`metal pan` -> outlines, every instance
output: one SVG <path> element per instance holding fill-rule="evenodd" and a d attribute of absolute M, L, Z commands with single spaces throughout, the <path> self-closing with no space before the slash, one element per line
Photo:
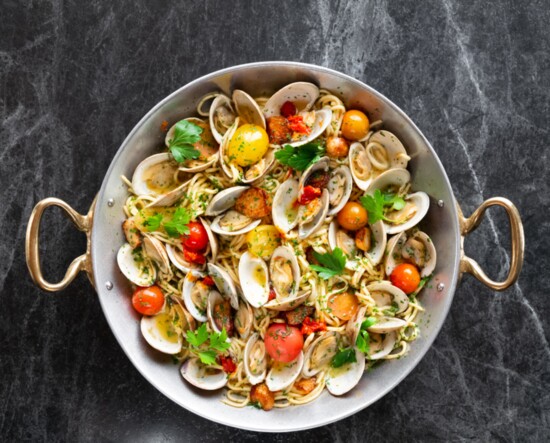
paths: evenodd
<path fill-rule="evenodd" d="M 263 62 L 232 67 L 207 75 L 184 86 L 157 104 L 135 127 L 120 147 L 105 176 L 102 186 L 87 215 L 79 214 L 60 199 L 48 198 L 39 202 L 30 216 L 26 240 L 26 254 L 29 271 L 36 284 L 44 290 L 54 292 L 64 289 L 80 271 L 85 271 L 96 290 L 106 318 L 123 350 L 145 378 L 166 396 L 183 407 L 210 420 L 243 429 L 271 432 L 293 431 L 321 426 L 344 418 L 370 405 L 394 388 L 419 362 L 434 341 L 448 313 L 459 280 L 463 272 L 470 273 L 493 290 L 504 290 L 516 281 L 522 266 L 524 250 L 523 228 L 517 208 L 508 200 L 500 197 L 488 199 L 468 218 L 464 217 L 453 195 L 448 178 L 433 148 L 412 121 L 392 102 L 362 82 L 327 68 L 291 62 Z M 228 94 L 235 88 L 243 89 L 255 96 L 268 94 L 293 81 L 310 81 L 341 96 L 348 107 L 366 110 L 373 120 L 383 119 L 385 127 L 396 134 L 403 142 L 412 158 L 409 164 L 412 177 L 413 190 L 422 190 L 430 195 L 432 205 L 422 225 L 437 245 L 438 262 L 432 285 L 424 290 L 421 299 L 426 311 L 425 318 L 420 317 L 421 337 L 413 343 L 406 358 L 389 362 L 364 376 L 358 386 L 345 397 L 333 397 L 326 392 L 311 404 L 266 412 L 252 408 L 236 409 L 220 403 L 221 394 L 194 390 L 184 381 L 170 359 L 151 349 L 140 336 L 138 316 L 129 303 L 130 285 L 116 267 L 116 252 L 124 240 L 120 226 L 124 218 L 122 208 L 128 193 L 120 179 L 121 175 L 131 176 L 138 163 L 162 146 L 164 134 L 160 130 L 163 121 L 175 121 L 194 114 L 197 100 L 206 93 L 218 90 Z M 84 231 L 88 239 L 86 252 L 71 263 L 64 278 L 56 284 L 46 281 L 41 273 L 38 236 L 41 216 L 48 206 L 60 206 L 79 230 Z M 494 205 L 502 206 L 506 211 L 510 221 L 512 250 L 509 274 L 503 282 L 492 281 L 474 260 L 464 255 L 463 246 L 465 237 L 479 225 L 487 208 Z"/>

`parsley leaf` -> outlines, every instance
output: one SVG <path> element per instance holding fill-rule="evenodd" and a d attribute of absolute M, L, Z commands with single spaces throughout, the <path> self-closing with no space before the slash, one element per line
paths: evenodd
<path fill-rule="evenodd" d="M 172 220 L 164 223 L 163 226 L 167 233 L 171 237 L 177 237 L 181 235 L 189 233 L 189 229 L 188 225 L 191 220 L 192 216 L 191 212 L 185 208 L 177 208 L 173 215 Z"/>
<path fill-rule="evenodd" d="M 371 195 L 363 196 L 360 200 L 362 204 L 368 212 L 368 220 L 371 225 L 380 220 L 389 221 L 384 215 L 385 207 L 391 207 L 392 210 L 401 210 L 405 205 L 405 200 L 395 194 L 387 193 L 383 194 L 380 190 L 376 190 L 372 196 Z"/>
<path fill-rule="evenodd" d="M 347 348 L 343 349 L 340 349 L 331 360 L 331 366 L 334 368 L 338 368 L 342 366 L 347 363 L 357 362 L 356 357 L 355 350 L 352 348 Z"/>
<path fill-rule="evenodd" d="M 229 349 L 230 344 L 227 340 L 227 333 L 224 327 L 221 333 L 210 333 L 210 347 L 220 352 L 223 352 Z"/>
<path fill-rule="evenodd" d="M 204 323 L 194 332 L 190 330 L 187 331 L 187 340 L 192 346 L 198 347 L 204 343 L 208 338 L 208 334 L 207 330 L 206 323 Z"/>
<path fill-rule="evenodd" d="M 370 352 L 370 336 L 367 329 L 377 323 L 376 317 L 366 317 L 363 321 L 355 344 L 360 351 L 366 354 Z"/>
<path fill-rule="evenodd" d="M 179 163 L 181 163 L 189 159 L 197 159 L 200 155 L 200 151 L 194 148 L 194 144 L 201 139 L 200 135 L 204 130 L 199 126 L 186 120 L 181 120 L 175 124 L 175 130 L 173 139 L 169 140 L 169 148 L 175 160 Z"/>
<path fill-rule="evenodd" d="M 374 317 L 368 317 L 364 319 L 361 325 L 361 330 L 365 330 L 377 323 L 377 319 Z"/>
<path fill-rule="evenodd" d="M 198 353 L 199 359 L 200 357 L 201 362 L 207 365 L 211 365 L 215 363 L 217 355 L 215 351 L 211 350 L 207 350 L 209 351 L 199 351 Z"/>
<path fill-rule="evenodd" d="M 155 231 L 160 229 L 160 227 L 163 217 L 163 215 L 159 213 L 153 216 L 147 218 L 143 224 L 145 226 L 148 231 Z"/>
<path fill-rule="evenodd" d="M 310 268 L 318 272 L 319 272 L 319 277 L 326 280 L 337 275 L 341 275 L 345 268 L 346 260 L 346 256 L 340 248 L 335 248 L 332 253 L 330 252 L 324 254 L 320 254 L 313 250 L 313 254 L 316 260 L 324 266 L 314 265 L 310 265 Z"/>
<path fill-rule="evenodd" d="M 283 149 L 276 152 L 274 157 L 282 164 L 288 166 L 296 170 L 303 171 L 307 169 L 312 164 L 316 162 L 324 155 L 325 151 L 324 147 L 318 143 L 313 142 L 297 147 L 293 147 L 289 145 L 285 145 Z"/>

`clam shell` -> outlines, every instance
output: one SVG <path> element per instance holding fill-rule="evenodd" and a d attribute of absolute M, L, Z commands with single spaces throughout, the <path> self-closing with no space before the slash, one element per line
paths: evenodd
<path fill-rule="evenodd" d="M 368 141 L 368 143 L 380 143 L 387 151 L 390 168 L 401 168 L 406 169 L 410 158 L 407 154 L 407 152 L 400 140 L 391 132 L 384 130 L 379 130 L 372 135 Z"/>
<path fill-rule="evenodd" d="M 401 232 L 390 239 L 387 246 L 387 253 L 385 263 L 385 269 L 386 275 L 391 275 L 396 266 L 404 261 L 402 258 L 401 251 L 408 239 L 409 238 L 405 232 Z M 437 254 L 434 243 L 427 234 L 421 231 L 418 231 L 411 236 L 421 242 L 422 242 L 425 248 L 428 259 L 421 269 L 420 273 L 421 277 L 426 277 L 432 274 L 435 268 L 437 261 Z"/>
<path fill-rule="evenodd" d="M 217 288 L 223 295 L 229 298 L 231 305 L 235 310 L 239 310 L 239 301 L 238 296 L 237 289 L 230 275 L 222 268 L 218 266 L 208 262 L 207 266 L 209 275 L 211 276 L 214 281 Z"/>
<path fill-rule="evenodd" d="M 213 330 L 218 333 L 223 332 L 217 326 L 214 320 L 214 312 L 215 306 L 219 303 L 224 301 L 224 297 L 216 290 L 210 290 L 208 297 L 207 308 L 207 318 L 210 325 Z M 230 341 L 229 337 L 227 340 Z"/>
<path fill-rule="evenodd" d="M 333 215 L 338 213 L 344 206 L 348 201 L 350 197 L 353 187 L 353 179 L 350 170 L 347 166 L 341 166 L 330 171 L 331 177 L 327 186 L 329 192 L 329 196 L 332 196 L 336 186 L 335 176 L 339 175 L 343 176 L 344 180 L 344 190 L 343 195 L 338 203 L 334 206 L 330 205 L 329 207 L 328 216 Z"/>
<path fill-rule="evenodd" d="M 166 315 L 165 313 L 161 313 L 154 316 L 144 316 L 141 318 L 140 327 L 142 335 L 150 346 L 157 350 L 166 354 L 176 354 L 181 351 L 182 345 L 182 338 L 178 334 L 176 342 L 167 340 L 165 336 L 159 331 L 158 321 L 164 321 Z"/>
<path fill-rule="evenodd" d="M 289 387 L 298 377 L 301 373 L 304 361 L 304 356 L 303 352 L 300 352 L 299 356 L 291 362 L 287 363 L 275 363 L 271 368 L 266 379 L 266 384 L 269 390 L 273 392 L 283 390 Z"/>
<path fill-rule="evenodd" d="M 308 237 L 318 230 L 324 221 L 327 215 L 329 207 L 329 194 L 327 189 L 324 189 L 321 197 L 322 201 L 322 208 L 317 214 L 311 222 L 304 224 L 300 224 L 298 234 L 298 239 L 302 240 Z"/>
<path fill-rule="evenodd" d="M 302 174 L 299 181 L 299 195 L 301 195 L 307 181 L 312 174 L 318 171 L 322 171 L 329 172 L 329 166 L 330 162 L 329 158 L 325 156 L 321 158 L 316 162 L 309 166 Z"/>
<path fill-rule="evenodd" d="M 329 225 L 328 238 L 329 245 L 332 251 L 337 247 L 338 247 L 337 234 L 340 228 L 340 226 L 335 218 Z M 348 257 L 345 267 L 348 269 L 353 270 L 357 269 L 358 261 L 353 257 Z M 355 240 L 353 240 L 354 244 L 355 246 Z M 357 253 L 362 252 L 358 250 Z M 343 252 L 346 253 L 346 251 Z"/>
<path fill-rule="evenodd" d="M 409 195 L 405 199 L 406 202 L 409 201 L 414 203 L 417 208 L 417 212 L 411 219 L 404 223 L 400 224 L 392 224 L 384 222 L 385 228 L 387 233 L 391 235 L 399 233 L 410 229 L 417 225 L 422 220 L 429 210 L 430 202 L 429 196 L 423 192 L 417 192 Z"/>
<path fill-rule="evenodd" d="M 366 194 L 373 195 L 376 190 L 380 190 L 382 191 L 389 186 L 393 185 L 399 187 L 400 187 L 410 182 L 410 173 L 405 169 L 398 168 L 394 168 L 386 171 L 379 175 L 376 179 L 372 180 L 366 191 Z"/>
<path fill-rule="evenodd" d="M 238 115 L 245 123 L 254 124 L 260 126 L 264 129 L 266 128 L 265 118 L 264 117 L 261 110 L 256 102 L 250 95 L 243 91 L 238 89 L 233 91 L 232 98 Z"/>
<path fill-rule="evenodd" d="M 178 166 L 169 153 L 159 153 L 146 158 L 142 161 L 139 164 L 136 168 L 132 177 L 132 187 L 134 192 L 138 195 L 163 195 L 172 190 L 169 186 L 163 193 L 151 188 L 147 183 L 147 171 L 151 168 L 165 163 L 167 165 L 162 168 L 169 168 L 166 175 L 170 176 L 178 170 Z"/>
<path fill-rule="evenodd" d="M 237 186 L 229 188 L 223 190 L 218 193 L 213 197 L 205 211 L 205 216 L 216 216 L 228 210 L 234 206 L 237 199 L 243 192 L 249 188 L 248 186 Z"/>
<path fill-rule="evenodd" d="M 348 392 L 356 386 L 360 380 L 364 372 L 365 366 L 365 355 L 355 347 L 356 358 L 356 362 L 349 363 L 340 368 L 331 368 L 327 374 L 326 379 L 326 386 L 328 391 L 333 395 L 337 396 L 342 395 Z"/>
<path fill-rule="evenodd" d="M 288 144 L 293 147 L 298 147 L 308 143 L 316 139 L 322 135 L 331 122 L 332 118 L 332 110 L 330 109 L 315 110 L 315 120 L 311 129 L 310 133 L 302 138 L 289 143 Z"/>
<path fill-rule="evenodd" d="M 305 302 L 309 297 L 312 291 L 306 291 L 300 294 L 299 294 L 294 298 L 285 300 L 285 301 L 272 300 L 265 305 L 266 308 L 277 311 L 286 311 L 291 310 L 299 306 Z"/>
<path fill-rule="evenodd" d="M 261 374 L 256 374 L 251 371 L 250 366 L 250 362 L 251 352 L 257 342 L 262 340 L 258 333 L 254 333 L 248 340 L 245 347 L 244 352 L 244 369 L 247 376 L 249 382 L 253 385 L 259 384 L 265 379 L 267 371 L 267 366 L 265 363 L 267 360 L 267 355 L 264 355 L 264 369 Z"/>
<path fill-rule="evenodd" d="M 254 256 L 248 252 L 245 252 L 240 259 L 238 268 L 240 284 L 244 297 L 251 306 L 255 308 L 259 308 L 267 303 L 269 296 L 269 274 L 267 266 L 263 259 Z M 260 275 L 264 276 L 260 279 Z"/>
<path fill-rule="evenodd" d="M 264 156 L 259 162 L 255 164 L 250 166 L 239 181 L 244 184 L 249 184 L 253 183 L 262 179 L 273 166 L 275 163 L 275 149 L 269 149 Z M 246 178 L 246 174 L 254 167 L 261 168 L 262 171 L 250 178 Z"/>
<path fill-rule="evenodd" d="M 234 123 L 227 131 L 224 135 L 220 142 L 219 160 L 221 168 L 226 176 L 233 182 L 237 182 L 241 177 L 242 170 L 236 166 L 231 165 L 226 161 L 226 157 L 225 153 L 231 140 L 237 129 L 239 124 L 239 118 L 237 117 Z"/>
<path fill-rule="evenodd" d="M 380 344 L 375 341 L 373 335 L 375 334 L 370 334 L 371 338 L 370 346 L 371 352 L 368 356 L 368 360 L 376 360 L 381 359 L 385 357 L 390 354 L 394 347 L 397 340 L 397 336 L 396 332 L 391 332 L 384 335 Z"/>
<path fill-rule="evenodd" d="M 209 122 L 212 133 L 216 141 L 220 144 L 222 143 L 222 139 L 224 134 L 221 134 L 215 124 L 215 120 L 214 119 L 217 108 L 221 106 L 226 106 L 230 111 L 234 113 L 233 107 L 232 107 L 230 98 L 222 94 L 220 94 L 214 99 L 211 105 L 209 113 Z"/>
<path fill-rule="evenodd" d="M 160 272 L 166 274 L 170 272 L 170 261 L 168 256 L 164 245 L 161 241 L 154 237 L 148 234 L 144 234 L 143 237 L 142 247 L 146 255 L 156 263 Z"/>
<path fill-rule="evenodd" d="M 235 316 L 235 327 L 237 331 L 242 339 L 247 339 L 252 329 L 254 316 L 251 306 L 245 301 L 239 301 L 239 308 Z"/>
<path fill-rule="evenodd" d="M 407 295 L 400 289 L 393 285 L 387 281 L 382 281 L 373 283 L 367 286 L 367 290 L 371 293 L 371 296 L 375 301 L 378 307 L 381 307 L 385 305 L 383 301 L 385 297 L 381 296 L 376 296 L 375 292 L 385 294 L 391 299 L 390 304 L 395 303 L 397 304 L 397 309 L 396 314 L 402 313 L 408 308 L 409 304 L 409 300 Z"/>
<path fill-rule="evenodd" d="M 385 225 L 382 220 L 377 221 L 377 222 L 370 226 L 371 231 L 374 238 L 374 244 L 371 248 L 367 253 L 373 265 L 378 265 L 382 261 L 386 249 L 387 239 Z"/>
<path fill-rule="evenodd" d="M 267 118 L 280 115 L 280 108 L 286 101 L 290 101 L 294 103 L 298 111 L 309 111 L 313 106 L 319 95 L 319 88 L 314 84 L 306 82 L 296 82 L 287 85 L 273 94 L 269 99 L 264 106 L 263 111 L 265 118 Z"/>
<path fill-rule="evenodd" d="M 142 287 L 149 287 L 156 281 L 156 269 L 146 260 L 141 257 L 137 260 L 136 253 L 128 243 L 126 243 L 119 248 L 117 255 L 117 262 L 120 269 L 124 276 L 130 281 L 136 285 Z"/>
<path fill-rule="evenodd" d="M 375 324 L 369 327 L 367 331 L 382 334 L 384 334 L 398 330 L 402 328 L 407 325 L 407 322 L 401 319 L 392 317 L 384 317 Z"/>
<path fill-rule="evenodd" d="M 246 233 L 250 231 L 256 227 L 261 223 L 261 219 L 256 220 L 252 220 L 249 224 L 240 229 L 236 230 L 232 230 L 230 231 L 225 229 L 220 225 L 220 221 L 221 221 L 224 215 L 222 214 L 213 220 L 210 226 L 212 231 L 220 235 L 233 236 L 240 235 Z"/>
<path fill-rule="evenodd" d="M 185 260 L 182 251 L 173 246 L 169 244 L 166 244 L 166 251 L 169 258 L 172 264 L 177 268 L 185 273 L 190 273 L 197 277 L 203 277 L 204 273 L 205 265 L 202 265 L 194 263 L 190 263 Z"/>
<path fill-rule="evenodd" d="M 277 286 L 273 285 L 274 290 L 276 294 L 276 301 L 286 301 L 295 298 L 297 293 L 301 277 L 300 268 L 295 254 L 292 248 L 288 246 L 279 246 L 274 251 L 270 260 L 269 275 L 271 281 L 273 280 L 274 272 L 274 266 L 276 258 L 282 258 L 290 262 L 290 264 L 292 271 L 294 284 L 290 294 L 283 294 L 279 293 Z"/>
<path fill-rule="evenodd" d="M 365 168 L 369 168 L 371 172 L 365 171 L 359 171 L 356 164 L 355 158 L 361 150 L 366 151 L 364 145 L 358 142 L 356 142 L 351 144 L 348 155 L 348 159 L 352 176 L 355 183 L 361 190 L 366 191 L 369 187 L 373 179 L 372 166 L 368 160 L 368 157 L 361 165 L 365 167 Z"/>
<path fill-rule="evenodd" d="M 319 373 L 324 367 L 311 367 L 311 360 L 313 353 L 322 341 L 327 338 L 332 336 L 336 337 L 338 333 L 331 331 L 327 331 L 320 334 L 310 345 L 307 349 L 305 353 L 304 360 L 304 364 L 302 370 L 302 375 L 305 377 L 312 377 Z M 329 363 L 332 358 L 338 351 L 337 345 L 334 350 L 333 355 L 328 358 Z"/>
<path fill-rule="evenodd" d="M 190 279 L 187 275 L 183 283 L 182 292 L 182 298 L 185 305 L 189 313 L 192 317 L 200 322 L 207 322 L 207 317 L 206 313 L 201 312 L 195 304 L 192 299 L 191 294 L 196 282 Z"/>
<path fill-rule="evenodd" d="M 192 358 L 183 363 L 180 370 L 182 377 L 191 384 L 203 390 L 216 390 L 225 386 L 227 382 L 227 376 L 224 372 L 220 370 L 213 373 L 206 373 L 205 371 L 207 367 L 203 364 L 202 364 L 198 358 Z"/>
<path fill-rule="evenodd" d="M 288 179 L 280 185 L 275 194 L 273 199 L 272 212 L 273 223 L 280 232 L 287 233 L 298 224 L 298 210 L 294 207 L 299 194 L 299 182 L 294 179 Z"/>
<path fill-rule="evenodd" d="M 353 318 L 346 324 L 346 334 L 348 335 L 351 344 L 355 345 L 360 332 L 361 326 L 366 314 L 367 308 L 366 306 L 361 306 L 357 311 Z"/>

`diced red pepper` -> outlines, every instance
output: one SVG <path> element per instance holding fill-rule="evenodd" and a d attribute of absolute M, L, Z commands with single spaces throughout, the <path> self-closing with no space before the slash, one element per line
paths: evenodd
<path fill-rule="evenodd" d="M 306 317 L 303 322 L 302 324 L 301 333 L 304 335 L 308 335 L 315 332 L 320 331 L 326 331 L 327 329 L 326 323 L 322 321 L 315 321 L 310 318 L 311 317 Z"/>
<path fill-rule="evenodd" d="M 184 258 L 187 262 L 199 264 L 203 264 L 207 261 L 205 255 L 199 252 L 190 251 L 190 250 L 185 249 L 183 250 Z"/>
<path fill-rule="evenodd" d="M 298 203 L 301 205 L 306 205 L 315 199 L 321 196 L 322 193 L 320 189 L 309 185 L 304 187 L 302 193 L 298 199 Z"/>
<path fill-rule="evenodd" d="M 225 373 L 233 373 L 236 369 L 237 367 L 231 357 L 229 357 L 219 356 L 218 359 Z"/>
<path fill-rule="evenodd" d="M 296 115 L 297 111 L 297 109 L 293 102 L 289 101 L 287 101 L 281 106 L 280 110 L 280 114 L 285 117 L 288 118 L 288 117 Z"/>
<path fill-rule="evenodd" d="M 214 280 L 209 276 L 205 276 L 201 281 L 204 285 L 209 286 L 214 286 L 215 284 Z"/>
<path fill-rule="evenodd" d="M 268 300 L 269 301 L 270 301 L 276 298 L 276 294 L 274 290 L 275 289 L 271 289 L 269 293 Z"/>
<path fill-rule="evenodd" d="M 296 116 L 292 116 L 288 117 L 288 125 L 291 130 L 296 133 L 301 134 L 309 134 L 311 130 L 304 122 L 303 117 L 299 115 L 294 115 Z"/>

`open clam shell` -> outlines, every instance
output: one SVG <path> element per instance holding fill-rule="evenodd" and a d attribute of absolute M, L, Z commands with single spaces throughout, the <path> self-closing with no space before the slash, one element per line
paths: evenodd
<path fill-rule="evenodd" d="M 367 143 L 367 154 L 371 163 L 375 169 L 382 171 L 392 168 L 401 168 L 406 169 L 408 162 L 410 159 L 401 141 L 391 132 L 384 130 L 379 130 L 371 136 Z"/>
<path fill-rule="evenodd" d="M 393 285 L 388 281 L 382 281 L 369 284 L 367 289 L 374 300 L 378 308 L 396 306 L 396 315 L 403 312 L 409 307 L 409 300 L 407 295 L 400 289 Z"/>
<path fill-rule="evenodd" d="M 250 95 L 243 91 L 238 89 L 233 91 L 232 97 L 238 116 L 246 123 L 252 124 L 260 126 L 264 129 L 266 128 L 265 118 L 260 108 L 254 99 Z"/>
<path fill-rule="evenodd" d="M 168 256 L 164 245 L 161 241 L 154 237 L 149 234 L 143 234 L 142 248 L 146 256 L 155 262 L 159 270 L 163 274 L 168 274 L 170 271 L 170 261 Z"/>
<path fill-rule="evenodd" d="M 350 170 L 347 166 L 341 166 L 330 171 L 330 178 L 327 187 L 329 194 L 329 208 L 328 215 L 333 215 L 339 212 L 349 200 L 353 187 L 353 179 Z"/>
<path fill-rule="evenodd" d="M 353 270 L 357 268 L 358 263 L 356 259 L 357 255 L 361 252 L 356 246 L 354 237 L 352 237 L 353 233 L 349 233 L 340 227 L 340 226 L 335 218 L 329 225 L 328 239 L 330 248 L 333 250 L 338 247 L 348 256 L 345 267 L 348 269 Z"/>
<path fill-rule="evenodd" d="M 361 306 L 357 311 L 353 318 L 346 324 L 346 333 L 348 336 L 352 345 L 355 345 L 360 332 L 362 323 L 365 317 L 367 310 L 367 306 Z"/>
<path fill-rule="evenodd" d="M 208 286 L 193 278 L 192 279 L 188 273 L 184 281 L 182 289 L 182 298 L 186 308 L 192 317 L 200 322 L 207 322 L 207 317 L 206 313 L 208 297 L 210 290 Z"/>
<path fill-rule="evenodd" d="M 285 86 L 273 94 L 265 104 L 263 108 L 263 113 L 266 119 L 267 118 L 280 115 L 280 110 L 283 104 L 287 101 L 291 101 L 299 112 L 304 111 L 309 111 L 313 106 L 319 95 L 319 88 L 314 84 L 306 82 L 295 82 Z"/>
<path fill-rule="evenodd" d="M 279 391 L 288 388 L 298 377 L 302 371 L 304 360 L 304 353 L 301 351 L 296 359 L 289 363 L 275 362 L 268 373 L 266 380 L 266 384 L 269 390 L 273 392 Z"/>
<path fill-rule="evenodd" d="M 303 136 L 294 141 L 287 143 L 293 147 L 298 147 L 308 143 L 316 139 L 322 135 L 331 122 L 332 118 L 332 109 L 322 109 L 320 110 L 311 111 L 314 115 L 314 120 L 309 134 Z"/>
<path fill-rule="evenodd" d="M 309 297 L 311 295 L 311 291 L 304 291 L 297 294 L 296 297 L 280 301 L 276 299 L 272 300 L 265 305 L 266 308 L 277 311 L 288 311 L 293 309 L 299 306 L 305 302 Z"/>
<path fill-rule="evenodd" d="M 396 218 L 396 223 L 384 223 L 386 231 L 390 235 L 405 231 L 410 229 L 417 225 L 422 220 L 429 210 L 430 202 L 429 196 L 425 193 L 420 191 L 406 196 L 405 201 L 406 205 L 404 209 L 400 211 L 395 211 L 393 215 L 389 214 L 386 216 L 389 217 Z M 395 212 L 405 213 L 403 222 L 400 221 Z"/>
<path fill-rule="evenodd" d="M 382 335 L 374 333 L 370 333 L 370 351 L 368 355 L 368 360 L 377 360 L 381 359 L 385 357 L 391 353 L 397 341 L 397 332 L 389 332 L 388 334 Z"/>
<path fill-rule="evenodd" d="M 235 315 L 235 327 L 239 335 L 243 339 L 247 339 L 249 336 L 253 326 L 254 315 L 251 306 L 245 301 L 241 300 L 239 303 L 239 307 Z"/>
<path fill-rule="evenodd" d="M 209 120 L 210 128 L 215 139 L 221 145 L 223 136 L 225 135 L 227 131 L 234 123 L 236 118 L 236 114 L 231 103 L 231 99 L 225 95 L 219 94 L 212 102 L 209 113 Z"/>
<path fill-rule="evenodd" d="M 432 274 L 435 268 L 437 261 L 437 253 L 432 240 L 426 233 L 419 231 L 409 236 L 406 232 L 401 232 L 390 239 L 387 246 L 387 254 L 385 262 L 385 269 L 386 275 L 390 275 L 397 265 L 406 261 L 411 262 L 420 268 L 420 273 L 421 277 L 426 277 Z"/>
<path fill-rule="evenodd" d="M 391 317 L 382 317 L 378 322 L 368 328 L 368 331 L 380 334 L 386 334 L 400 329 L 407 325 L 406 321 L 399 318 Z"/>
<path fill-rule="evenodd" d="M 148 287 L 154 284 L 157 274 L 156 269 L 149 260 L 150 259 L 145 258 L 141 248 L 132 249 L 132 247 L 127 243 L 126 243 L 119 248 L 117 255 L 117 262 L 120 270 L 127 279 L 136 285 L 142 287 Z"/>
<path fill-rule="evenodd" d="M 248 167 L 244 174 L 240 179 L 239 182 L 245 184 L 249 184 L 257 181 L 264 177 L 267 173 L 273 166 L 275 163 L 275 149 L 268 149 L 268 150 L 262 159 L 258 162 Z"/>
<path fill-rule="evenodd" d="M 174 331 L 170 315 L 164 311 L 154 316 L 143 316 L 140 325 L 141 333 L 149 345 L 155 349 L 166 354 L 176 354 L 181 351 L 182 345 L 182 337 Z"/>
<path fill-rule="evenodd" d="M 321 158 L 317 161 L 309 166 L 302 174 L 299 181 L 299 196 L 302 195 L 304 187 L 305 187 L 308 180 L 313 174 L 320 171 L 327 172 L 329 171 L 330 159 L 326 156 Z"/>
<path fill-rule="evenodd" d="M 272 213 L 273 222 L 279 231 L 286 233 L 293 229 L 298 223 L 298 209 L 296 203 L 299 193 L 299 182 L 295 179 L 287 179 L 278 188 L 273 198 Z"/>
<path fill-rule="evenodd" d="M 222 268 L 212 263 L 208 263 L 207 266 L 208 272 L 214 281 L 217 288 L 222 294 L 230 300 L 231 305 L 233 309 L 238 310 L 239 308 L 239 302 L 237 289 L 230 275 Z"/>
<path fill-rule="evenodd" d="M 244 350 L 244 369 L 250 383 L 254 385 L 261 383 L 265 379 L 267 372 L 267 358 L 265 344 L 258 333 L 254 333 L 248 340 Z"/>
<path fill-rule="evenodd" d="M 338 333 L 331 331 L 326 331 L 317 337 L 306 350 L 304 358 L 304 364 L 302 370 L 302 375 L 305 377 L 313 377 L 321 371 L 329 367 L 332 359 L 338 351 Z"/>
<path fill-rule="evenodd" d="M 285 301 L 289 299 L 295 298 L 298 291 L 301 275 L 299 265 L 295 254 L 292 248 L 288 246 L 279 246 L 274 251 L 270 260 L 269 273 L 269 277 L 274 290 L 276 294 L 276 301 Z"/>
<path fill-rule="evenodd" d="M 258 308 L 266 304 L 268 300 L 270 291 L 269 286 L 269 272 L 266 264 L 264 260 L 254 256 L 248 252 L 245 252 L 240 259 L 238 268 L 240 284 L 244 297 L 251 306 Z"/>
<path fill-rule="evenodd" d="M 227 382 L 227 375 L 222 370 L 214 369 L 203 364 L 199 359 L 194 357 L 184 362 L 180 370 L 182 377 L 191 384 L 203 390 L 216 390 L 225 386 Z"/>
<path fill-rule="evenodd" d="M 326 376 L 326 386 L 328 391 L 333 395 L 337 396 L 345 394 L 355 387 L 359 382 L 365 370 L 365 355 L 355 347 L 356 362 L 348 363 L 339 368 L 330 368 Z"/>
<path fill-rule="evenodd" d="M 148 195 L 161 196 L 173 191 L 180 186 L 176 180 L 176 176 L 178 169 L 178 165 L 169 153 L 155 154 L 144 159 L 136 168 L 132 177 L 132 189 L 138 195 Z"/>
<path fill-rule="evenodd" d="M 372 180 L 366 191 L 366 194 L 373 195 L 376 190 L 384 191 L 386 189 L 392 187 L 397 189 L 410 182 L 410 174 L 408 170 L 399 168 L 395 168 L 386 171 L 379 175 L 376 179 Z"/>
<path fill-rule="evenodd" d="M 320 228 L 326 217 L 328 212 L 329 206 L 329 193 L 327 189 L 324 189 L 321 198 L 321 208 L 311 220 L 305 215 L 305 210 L 306 206 L 300 206 L 298 213 L 299 230 L 298 231 L 298 238 L 302 240 L 308 237 L 314 233 Z M 309 220 L 304 223 L 303 220 Z"/>
<path fill-rule="evenodd" d="M 248 186 L 235 186 L 223 190 L 216 194 L 211 200 L 208 206 L 205 211 L 205 216 L 217 216 L 233 207 L 237 199 L 243 192 L 249 188 Z"/>
<path fill-rule="evenodd" d="M 210 290 L 208 294 L 207 309 L 207 318 L 210 325 L 213 330 L 218 333 L 221 333 L 223 328 L 224 328 L 223 323 L 225 323 L 225 319 L 228 319 L 232 323 L 233 317 L 232 313 L 224 309 L 217 311 L 216 308 L 221 303 L 226 303 L 227 299 L 223 296 L 218 291 L 214 290 Z M 229 328 L 230 327 L 226 328 L 228 335 L 233 335 Z M 219 321 L 222 325 L 220 327 Z"/>

